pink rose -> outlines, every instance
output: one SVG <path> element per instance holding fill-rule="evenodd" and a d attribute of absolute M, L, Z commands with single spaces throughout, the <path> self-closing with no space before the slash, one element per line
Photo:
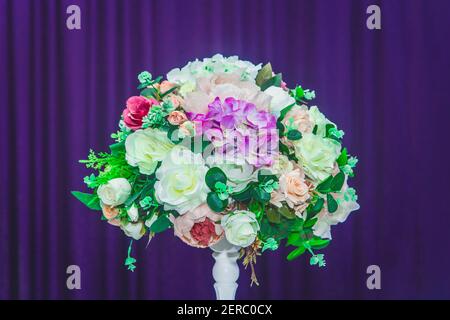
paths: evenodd
<path fill-rule="evenodd" d="M 300 169 L 294 169 L 296 170 L 286 173 L 282 174 L 279 180 L 279 189 L 273 192 L 271 198 L 271 203 L 278 207 L 281 207 L 281 202 L 284 201 L 290 208 L 295 209 L 297 215 L 300 215 L 307 207 L 306 203 L 310 196 L 309 191 L 309 187 L 305 180 L 304 172 Z"/>
<path fill-rule="evenodd" d="M 169 123 L 173 125 L 179 125 L 187 121 L 187 117 L 184 112 L 176 111 L 174 111 L 169 114 L 168 119 Z"/>
<path fill-rule="evenodd" d="M 221 215 L 212 211 L 207 204 L 204 204 L 186 213 L 175 218 L 171 215 L 170 218 L 174 226 L 174 234 L 187 244 L 194 247 L 203 248 L 208 247 L 216 243 L 224 237 L 224 230 L 218 222 L 221 220 Z"/>
<path fill-rule="evenodd" d="M 122 114 L 124 123 L 128 127 L 133 130 L 137 130 L 142 127 L 143 119 L 146 116 L 153 105 L 157 105 L 159 103 L 154 99 L 148 99 L 142 96 L 134 96 L 127 99 L 126 107 Z"/>
<path fill-rule="evenodd" d="M 184 101 L 180 96 L 172 94 L 169 94 L 167 98 L 172 104 L 172 105 L 174 109 L 178 108 L 180 105 L 184 103 Z"/>
<path fill-rule="evenodd" d="M 313 123 L 309 116 L 308 110 L 306 106 L 298 106 L 296 105 L 286 114 L 283 123 L 287 129 L 295 129 L 299 131 L 303 134 L 307 133 L 311 133 L 313 129 Z"/>
<path fill-rule="evenodd" d="M 165 80 L 163 81 L 162 81 L 159 87 L 160 93 L 163 94 L 172 89 L 172 88 L 176 85 L 166 80 Z"/>

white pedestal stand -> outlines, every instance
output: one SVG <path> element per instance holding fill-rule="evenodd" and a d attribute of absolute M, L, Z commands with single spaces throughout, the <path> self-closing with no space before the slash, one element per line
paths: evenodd
<path fill-rule="evenodd" d="M 212 255 L 216 262 L 215 263 L 212 271 L 215 282 L 214 286 L 217 300 L 234 300 L 238 285 L 236 282 L 239 276 L 239 268 L 236 261 L 239 256 L 240 247 L 235 246 L 231 244 L 224 238 L 210 248 L 215 252 Z"/>

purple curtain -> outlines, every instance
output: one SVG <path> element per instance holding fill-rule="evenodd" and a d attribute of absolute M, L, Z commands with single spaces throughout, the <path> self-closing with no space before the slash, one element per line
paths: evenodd
<path fill-rule="evenodd" d="M 259 257 L 256 267 L 261 287 L 250 287 L 249 270 L 241 271 L 237 299 L 414 298 L 450 298 L 449 255 L 450 187 L 449 150 L 450 52 L 448 43 L 450 36 L 450 1 L 355 0 L 279 1 L 249 0 L 142 1 L 136 0 L 0 0 L 0 196 L 0 299 L 214 299 L 211 271 L 213 260 L 209 251 L 187 247 L 169 231 L 154 238 L 147 249 L 145 240 L 135 243 L 133 253 L 137 260 L 137 270 L 131 274 L 123 265 L 129 240 L 118 230 L 101 221 L 99 214 L 88 210 L 70 195 L 70 190 L 86 190 L 81 179 L 90 172 L 76 161 L 86 157 L 89 148 L 106 151 L 127 97 L 136 94 L 136 76 L 142 69 L 160 75 L 197 57 L 202 58 L 219 52 L 229 56 L 235 54 L 254 62 L 270 62 L 290 86 L 301 84 L 318 92 L 316 102 L 324 113 L 346 132 L 344 143 L 361 160 L 352 185 L 358 190 L 361 210 L 351 215 L 347 222 L 332 229 L 333 241 L 325 251 L 327 268 L 310 267 L 306 256 L 290 263 L 286 261 L 286 248 Z M 371 3 L 381 6 L 382 30 L 371 31 L 366 28 L 366 9 Z M 81 267 L 81 290 L 67 290 L 66 285 L 66 267 L 73 264 Z M 67 30 L 66 9 L 71 3 L 81 7 L 81 30 Z M 366 269 L 370 264 L 381 267 L 381 290 L 368 290 Z"/>

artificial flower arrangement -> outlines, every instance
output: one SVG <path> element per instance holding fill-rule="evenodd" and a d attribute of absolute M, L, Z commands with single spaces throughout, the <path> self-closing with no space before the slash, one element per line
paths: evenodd
<path fill-rule="evenodd" d="M 282 241 L 293 249 L 286 258 L 291 261 L 306 252 L 310 254 L 310 265 L 325 266 L 324 255 L 316 252 L 329 244 L 331 238 L 330 227 L 346 220 L 350 212 L 359 209 L 355 190 L 346 184 L 357 162 L 340 144 L 344 133 L 321 113 L 317 106 L 308 106 L 315 97 L 315 92 L 298 86 L 290 90 L 279 74 L 274 74 L 270 63 L 263 66 L 240 60 L 236 56 L 228 57 L 217 55 L 200 61 L 196 60 L 169 72 L 165 81 L 160 77 L 154 79 L 148 71 L 138 75 L 140 95 L 129 98 L 122 113 L 118 131 L 111 136 L 116 141 L 110 147 L 110 152 L 95 153 L 91 150 L 87 160 L 79 161 L 97 172 L 83 178 L 91 193 L 73 192 L 74 196 L 91 209 L 102 212 L 102 219 L 119 228 L 130 238 L 138 240 L 147 235 L 149 240 L 157 234 L 170 229 L 186 244 L 199 248 L 208 248 L 224 238 L 230 243 L 240 247 L 244 266 L 250 265 L 252 270 L 252 283 L 258 284 L 254 270 L 257 256 L 267 250 L 277 250 Z M 132 239 L 125 262 L 129 270 L 134 271 L 136 260 L 130 255 Z"/>

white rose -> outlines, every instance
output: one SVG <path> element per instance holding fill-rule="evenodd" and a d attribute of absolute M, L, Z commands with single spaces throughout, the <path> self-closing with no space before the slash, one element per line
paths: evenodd
<path fill-rule="evenodd" d="M 142 130 L 138 130 L 127 137 L 125 142 L 126 154 L 126 161 L 132 166 L 138 166 L 140 173 L 149 175 L 153 173 L 157 166 L 158 162 L 163 160 L 167 153 L 175 146 L 168 138 L 166 133 L 160 130 L 149 128 Z"/>
<path fill-rule="evenodd" d="M 125 235 L 134 239 L 135 240 L 139 240 L 144 235 L 146 231 L 144 227 L 144 224 L 140 221 L 141 222 L 133 223 L 128 223 L 124 225 L 121 225 L 121 229 L 124 231 Z"/>
<path fill-rule="evenodd" d="M 240 211 L 236 211 L 232 214 L 227 215 L 221 220 L 221 224 L 225 232 L 226 239 L 232 244 L 242 247 L 247 247 L 252 244 L 255 240 L 260 227 L 253 212 L 242 210 L 238 210 Z"/>
<path fill-rule="evenodd" d="M 217 154 L 208 157 L 206 161 L 209 167 L 217 167 L 221 169 L 226 175 L 229 181 L 229 185 L 233 188 L 233 192 L 238 192 L 245 188 L 249 182 L 253 181 L 257 181 L 257 172 L 253 166 L 249 164 L 244 160 L 241 161 L 237 160 L 238 161 L 229 160 Z"/>
<path fill-rule="evenodd" d="M 103 204 L 114 207 L 123 204 L 127 200 L 130 195 L 131 191 L 131 186 L 127 179 L 123 178 L 117 178 L 109 180 L 106 184 L 100 186 L 97 191 L 97 194 Z"/>
<path fill-rule="evenodd" d="M 326 132 L 325 132 L 327 123 L 328 124 L 334 124 L 326 118 L 325 115 L 320 112 L 317 106 L 312 106 L 309 110 L 308 112 L 311 120 L 313 124 L 313 127 L 317 125 L 317 128 L 316 135 L 323 137 L 325 137 Z"/>
<path fill-rule="evenodd" d="M 294 143 L 296 157 L 298 157 L 303 167 L 305 172 L 309 177 L 317 182 L 319 182 L 325 179 L 333 173 L 335 161 L 340 154 L 341 146 L 339 143 L 334 140 L 318 136 L 311 133 L 310 134 L 306 134 L 299 140 Z"/>
<path fill-rule="evenodd" d="M 156 177 L 158 180 L 155 184 L 156 197 L 158 202 L 164 205 L 164 210 L 176 210 L 178 213 L 183 214 L 205 202 L 209 189 L 205 182 L 205 176 L 208 169 L 205 164 L 201 154 L 195 154 L 185 147 L 177 146 L 168 154 L 156 172 Z"/>
<path fill-rule="evenodd" d="M 138 210 L 138 209 L 134 204 L 127 210 L 127 214 L 131 222 L 137 222 L 139 217 Z"/>
<path fill-rule="evenodd" d="M 272 98 L 270 105 L 270 109 L 271 113 L 275 115 L 278 119 L 282 110 L 286 107 L 295 103 L 295 99 L 290 96 L 288 92 L 279 87 L 273 86 L 272 86 L 268 88 L 263 92 L 271 96 Z"/>

